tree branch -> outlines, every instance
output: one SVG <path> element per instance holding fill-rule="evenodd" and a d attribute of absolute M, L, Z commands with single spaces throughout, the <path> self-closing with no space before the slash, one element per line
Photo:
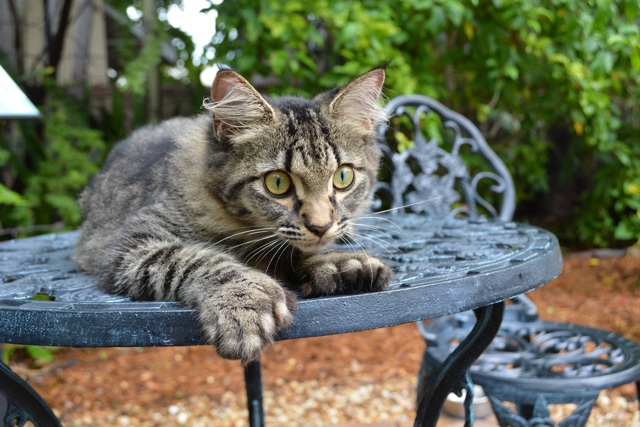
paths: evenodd
<path fill-rule="evenodd" d="M 61 59 L 64 46 L 65 36 L 70 23 L 70 18 L 73 0 L 64 0 L 63 2 L 57 27 L 53 35 L 50 26 L 50 20 L 48 14 L 48 0 L 44 0 L 45 14 L 46 15 L 45 24 L 48 28 L 46 32 L 47 40 L 48 58 L 48 65 L 53 67 L 53 76 L 56 77 L 59 63 Z"/>
<path fill-rule="evenodd" d="M 22 24 L 21 20 L 19 18 L 16 6 L 14 0 L 9 0 L 8 3 L 11 15 L 13 19 L 14 25 L 13 29 L 14 31 L 14 45 L 16 62 L 15 65 L 17 70 L 20 75 L 22 75 L 24 71 L 23 57 L 23 51 L 22 36 L 21 32 Z"/>

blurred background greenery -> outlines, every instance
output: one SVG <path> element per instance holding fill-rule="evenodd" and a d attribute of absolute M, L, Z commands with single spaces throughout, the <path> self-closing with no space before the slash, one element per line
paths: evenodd
<path fill-rule="evenodd" d="M 43 113 L 42 121 L 0 120 L 0 238 L 28 235 L 34 231 L 76 228 L 81 220 L 75 200 L 112 145 L 137 126 L 172 116 L 197 114 L 208 90 L 200 81 L 210 84 L 217 63 L 230 66 L 249 78 L 260 91 L 276 96 L 282 94 L 313 95 L 388 61 L 386 97 L 415 92 L 428 95 L 472 119 L 513 174 L 518 190 L 517 219 L 550 228 L 571 248 L 637 245 L 640 235 L 640 0 L 367 0 L 356 2 L 329 0 L 245 0 L 203 1 L 201 17 L 179 25 L 171 20 L 172 13 L 186 7 L 181 0 L 0 0 L 1 25 L 0 62 Z M 210 31 L 205 43 L 194 43 L 194 25 Z M 38 30 L 39 45 L 32 47 Z M 83 49 L 72 48 L 85 41 Z"/>

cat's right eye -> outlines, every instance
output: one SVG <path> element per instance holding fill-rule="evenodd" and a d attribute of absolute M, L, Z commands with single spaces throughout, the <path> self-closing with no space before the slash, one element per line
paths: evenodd
<path fill-rule="evenodd" d="M 282 171 L 274 171 L 268 173 L 264 175 L 263 180 L 264 185 L 268 192 L 276 196 L 284 196 L 290 191 L 292 183 L 291 184 L 291 179 L 287 173 Z"/>

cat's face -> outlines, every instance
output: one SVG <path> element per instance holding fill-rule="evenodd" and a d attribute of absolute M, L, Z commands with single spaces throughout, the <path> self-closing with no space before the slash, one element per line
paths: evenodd
<path fill-rule="evenodd" d="M 212 103 L 209 107 L 214 113 L 214 130 L 221 150 L 216 152 L 210 164 L 214 171 L 233 178 L 216 183 L 216 191 L 223 196 L 228 211 L 256 229 L 254 234 L 242 234 L 247 240 L 264 238 L 267 243 L 286 242 L 304 251 L 315 251 L 351 233 L 354 221 L 366 211 L 370 203 L 375 184 L 380 155 L 373 128 L 384 116 L 377 102 L 384 78 L 384 71 L 377 68 L 341 88 L 322 94 L 312 100 L 286 97 L 267 102 L 238 74 L 227 70 L 217 78 L 212 91 Z"/>

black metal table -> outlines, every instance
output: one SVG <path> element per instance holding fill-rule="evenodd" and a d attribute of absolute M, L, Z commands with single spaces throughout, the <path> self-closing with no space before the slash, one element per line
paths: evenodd
<path fill-rule="evenodd" d="M 279 340 L 335 334 L 397 325 L 474 309 L 478 319 L 477 326 L 462 344 L 420 400 L 416 425 L 435 425 L 446 396 L 464 376 L 467 368 L 492 340 L 502 319 L 504 300 L 537 288 L 555 278 L 561 272 L 562 260 L 558 242 L 554 235 L 542 229 L 520 223 L 481 219 L 430 218 L 412 214 L 391 215 L 387 213 L 368 219 L 369 225 L 361 230 L 362 238 L 345 251 L 363 246 L 368 253 L 386 259 L 396 274 L 388 290 L 375 293 L 323 297 L 300 301 L 294 315 L 294 324 L 279 335 Z M 174 302 L 132 302 L 127 298 L 106 294 L 97 288 L 97 278 L 79 272 L 70 257 L 78 233 L 68 232 L 0 243 L 0 343 L 81 347 L 205 345 L 194 311 Z M 52 412 L 31 388 L 0 363 L 0 417 L 9 417 L 1 412 L 4 401 L 5 412 L 28 413 L 38 426 L 52 425 Z M 49 295 L 53 301 L 32 300 L 38 294 Z"/>

